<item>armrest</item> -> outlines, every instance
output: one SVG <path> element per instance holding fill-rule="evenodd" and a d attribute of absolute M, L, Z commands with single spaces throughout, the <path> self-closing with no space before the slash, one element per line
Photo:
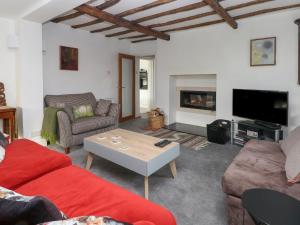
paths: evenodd
<path fill-rule="evenodd" d="M 72 135 L 71 126 L 71 122 L 67 113 L 63 111 L 59 111 L 57 114 L 58 124 L 59 128 L 59 132 L 60 144 L 65 148 L 67 148 L 71 146 L 72 144 Z"/>
<path fill-rule="evenodd" d="M 116 120 L 116 124 L 118 123 L 119 115 L 119 108 L 120 108 L 119 104 L 113 103 L 110 105 L 110 107 L 109 111 L 107 115 L 114 118 Z"/>

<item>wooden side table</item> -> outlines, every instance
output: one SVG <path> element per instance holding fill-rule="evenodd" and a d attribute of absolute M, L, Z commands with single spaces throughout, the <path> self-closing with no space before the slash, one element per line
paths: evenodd
<path fill-rule="evenodd" d="M 11 107 L 7 106 L 1 106 L 0 109 L 0 119 L 3 119 L 3 129 L 4 133 L 8 133 L 10 137 L 11 141 L 11 143 L 14 139 L 16 134 L 15 127 L 15 120 L 16 108 Z"/>

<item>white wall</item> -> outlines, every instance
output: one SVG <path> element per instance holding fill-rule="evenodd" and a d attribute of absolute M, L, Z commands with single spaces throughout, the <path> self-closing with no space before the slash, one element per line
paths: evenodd
<path fill-rule="evenodd" d="M 293 23 L 295 19 L 299 18 L 300 10 L 287 11 L 276 14 L 261 16 L 238 21 L 239 25 L 239 29 L 235 30 L 231 29 L 227 24 L 216 25 L 204 28 L 174 33 L 172 33 L 170 42 L 160 40 L 157 42 L 156 59 L 157 66 L 156 79 L 156 103 L 160 107 L 169 115 L 169 108 L 169 75 L 199 74 L 217 74 L 217 118 L 232 119 L 232 88 L 245 88 L 289 91 L 290 106 L 289 124 L 291 128 L 300 124 L 300 88 L 297 84 L 297 69 L 298 31 L 297 26 Z M 277 36 L 277 66 L 249 67 L 250 57 L 249 43 L 251 39 L 275 36 Z M 202 121 L 191 118 L 191 123 L 197 125 L 204 125 Z"/>
<path fill-rule="evenodd" d="M 14 20 L 0 19 L 0 69 L 0 81 L 4 83 L 6 90 L 5 90 L 7 105 L 14 107 L 17 107 L 18 130 L 20 135 L 29 138 L 38 136 L 41 129 L 43 113 L 42 62 L 42 33 L 41 24 L 36 23 L 23 20 Z M 19 36 L 19 48 L 15 49 L 9 49 L 7 43 L 8 36 L 13 34 Z"/>
<path fill-rule="evenodd" d="M 0 18 L 0 31 L 1 29 L 0 36 L 0 69 L 1 67 L 0 76 L 0 81 L 4 83 L 5 87 L 6 100 L 8 105 L 12 106 L 16 106 L 16 66 L 15 57 L 16 51 L 8 48 L 7 45 L 7 40 L 8 36 L 14 34 L 15 32 L 15 25 L 13 20 L 6 19 L 2 18 Z"/>
<path fill-rule="evenodd" d="M 93 92 L 97 98 L 108 98 L 117 101 L 118 71 L 118 53 L 129 53 L 130 47 L 129 43 L 126 41 L 118 41 L 117 39 L 107 38 L 102 35 L 90 34 L 89 32 L 77 29 L 78 30 L 73 29 L 68 26 L 61 24 L 48 23 L 48 24 L 43 25 L 43 48 L 44 52 L 43 57 L 44 73 L 44 94 L 65 94 L 70 93 Z M 79 71 L 64 71 L 59 69 L 59 47 L 60 45 L 72 47 L 75 47 L 79 49 Z"/>
<path fill-rule="evenodd" d="M 17 51 L 17 106 L 22 110 L 20 121 L 22 128 L 21 134 L 27 138 L 32 138 L 40 135 L 43 116 L 43 76 L 42 53 L 42 26 L 41 24 L 24 20 L 17 21 L 17 31 L 19 38 L 20 47 Z"/>

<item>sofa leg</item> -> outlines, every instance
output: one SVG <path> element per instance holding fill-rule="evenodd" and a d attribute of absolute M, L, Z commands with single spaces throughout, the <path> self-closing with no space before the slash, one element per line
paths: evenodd
<path fill-rule="evenodd" d="M 51 145 L 50 144 L 50 141 L 47 140 L 47 146 Z"/>
<path fill-rule="evenodd" d="M 68 154 L 70 153 L 70 147 L 65 147 L 67 148 L 64 148 L 65 153 Z"/>

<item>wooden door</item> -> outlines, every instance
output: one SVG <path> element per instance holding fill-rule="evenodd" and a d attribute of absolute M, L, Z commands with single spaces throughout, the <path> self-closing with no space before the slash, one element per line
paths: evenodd
<path fill-rule="evenodd" d="M 120 119 L 119 117 L 120 122 L 130 120 L 135 118 L 135 56 L 128 55 L 124 54 L 119 54 L 119 83 L 118 85 L 119 89 L 119 93 L 120 115 Z"/>

